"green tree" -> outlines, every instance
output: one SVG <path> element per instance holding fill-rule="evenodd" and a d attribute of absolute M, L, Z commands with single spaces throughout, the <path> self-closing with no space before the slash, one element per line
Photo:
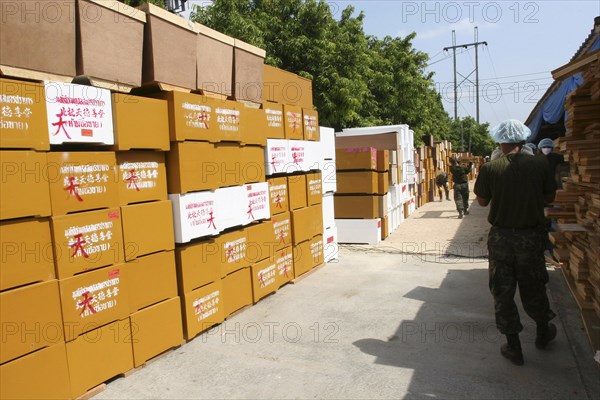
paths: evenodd
<path fill-rule="evenodd" d="M 136 7 L 144 3 L 148 3 L 156 5 L 162 8 L 165 8 L 165 1 L 163 0 L 118 0 L 130 6 L 135 7 Z"/>
<path fill-rule="evenodd" d="M 490 155 L 496 145 L 495 143 L 489 134 L 489 123 L 478 124 L 474 118 L 469 116 L 458 120 L 452 120 L 450 130 L 449 139 L 452 143 L 453 152 L 461 152 L 463 141 L 464 143 L 464 150 L 465 152 L 469 150 L 469 139 L 471 142 L 471 152 L 477 156 L 483 156 Z"/>

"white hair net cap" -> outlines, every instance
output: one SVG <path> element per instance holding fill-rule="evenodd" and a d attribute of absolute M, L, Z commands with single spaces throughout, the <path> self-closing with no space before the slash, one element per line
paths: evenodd
<path fill-rule="evenodd" d="M 496 143 L 518 143 L 526 141 L 531 134 L 531 130 L 520 121 L 514 119 L 510 119 L 502 122 L 490 130 L 490 134 Z"/>
<path fill-rule="evenodd" d="M 554 147 L 554 143 L 551 139 L 547 138 L 545 138 L 541 140 L 538 145 L 540 148 L 545 147 L 555 148 Z"/>

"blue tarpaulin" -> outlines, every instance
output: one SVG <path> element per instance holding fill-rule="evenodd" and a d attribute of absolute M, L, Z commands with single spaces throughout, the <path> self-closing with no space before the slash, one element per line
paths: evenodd
<path fill-rule="evenodd" d="M 538 112 L 528 127 L 529 127 L 532 133 L 528 141 L 532 142 L 536 141 L 538 135 L 541 127 L 544 122 L 551 124 L 557 123 L 564 114 L 565 122 L 567 117 L 564 107 L 566 96 L 584 83 L 582 73 L 578 73 L 562 81 L 558 89 L 547 98 Z"/>

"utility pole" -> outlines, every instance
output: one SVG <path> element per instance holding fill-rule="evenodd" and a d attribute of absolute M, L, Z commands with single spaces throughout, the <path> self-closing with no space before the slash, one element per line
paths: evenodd
<path fill-rule="evenodd" d="M 453 44 L 452 46 L 443 48 L 443 51 L 453 50 L 454 66 L 454 109 L 455 121 L 457 118 L 457 90 L 460 85 L 467 80 L 476 86 L 476 113 L 477 123 L 479 123 L 479 96 L 478 51 L 478 46 L 483 45 L 487 46 L 487 41 L 478 42 L 478 28 L 475 26 L 475 42 L 466 44 L 456 45 L 455 38 L 455 30 L 452 31 Z M 476 60 L 475 70 L 471 71 L 466 77 L 456 71 L 456 48 L 464 48 L 466 49 L 471 46 L 475 46 L 475 56 Z M 469 78 L 474 72 L 476 75 L 476 81 L 474 84 Z M 464 78 L 461 82 L 457 84 L 457 74 Z"/>
<path fill-rule="evenodd" d="M 460 120 L 461 132 L 461 152 L 465 153 L 463 152 L 465 151 L 464 144 L 464 137 L 463 122 L 464 121 Z"/>

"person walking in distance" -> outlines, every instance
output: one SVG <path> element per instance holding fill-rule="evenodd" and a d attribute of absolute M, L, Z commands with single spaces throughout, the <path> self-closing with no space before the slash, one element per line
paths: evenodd
<path fill-rule="evenodd" d="M 463 166 L 459 164 L 456 158 L 450 158 L 450 171 L 452 175 L 454 184 L 454 200 L 459 214 L 458 218 L 462 219 L 463 215 L 469 215 L 468 206 L 469 195 L 468 174 L 471 170 L 472 164 L 470 161 L 468 166 Z"/>
<path fill-rule="evenodd" d="M 517 286 L 525 312 L 536 322 L 537 327 L 535 344 L 538 349 L 544 349 L 556 336 L 557 330 L 555 325 L 549 322 L 556 314 L 551 310 L 546 292 L 548 277 L 543 254 L 544 250 L 545 221 L 543 208 L 545 202 L 551 202 L 555 195 L 555 188 L 547 161 L 541 157 L 532 157 L 521 151 L 531 131 L 518 120 L 507 120 L 492 129 L 490 134 L 502 147 L 503 156 L 482 166 L 474 188 L 478 203 L 484 207 L 490 205 L 488 220 L 491 226 L 488 237 L 489 267 L 489 287 L 494 300 L 496 326 L 506 337 L 508 342 L 501 347 L 501 354 L 516 365 L 522 365 L 524 361 L 519 335 L 523 328 L 514 298 Z"/>
<path fill-rule="evenodd" d="M 435 182 L 438 190 L 440 201 L 442 201 L 443 200 L 442 195 L 442 188 L 444 189 L 446 197 L 446 200 L 450 201 L 449 194 L 448 177 L 447 173 L 440 168 L 438 168 L 436 174 Z"/>

